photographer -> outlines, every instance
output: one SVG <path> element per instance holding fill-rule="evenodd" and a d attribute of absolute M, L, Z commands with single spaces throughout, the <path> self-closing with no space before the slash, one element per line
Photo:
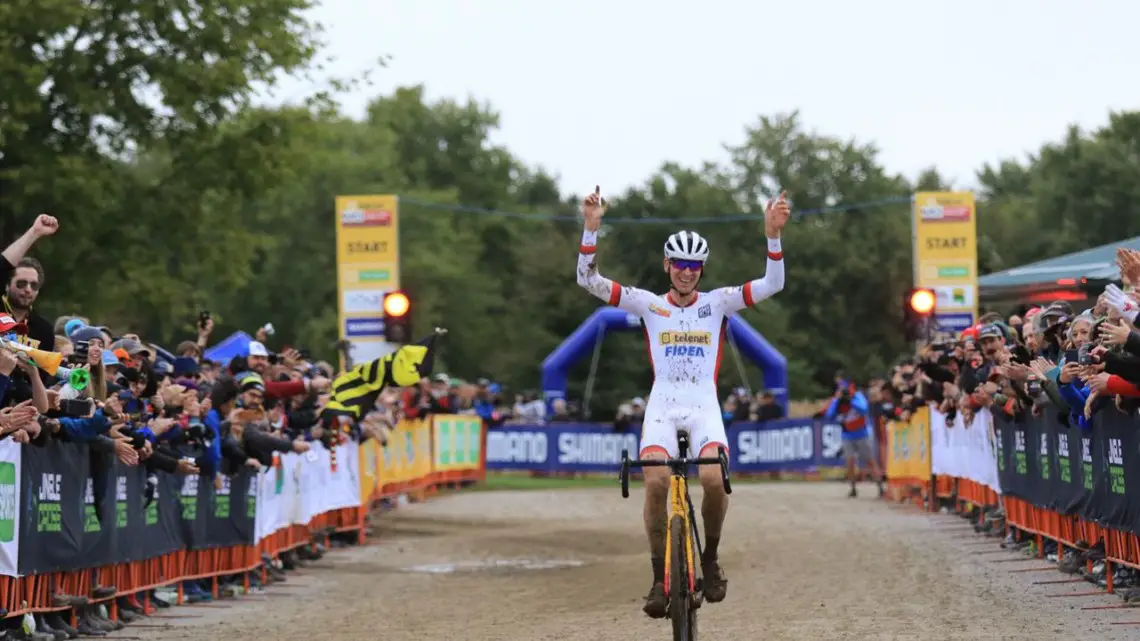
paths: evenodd
<path fill-rule="evenodd" d="M 824 414 L 825 419 L 839 422 L 842 426 L 843 450 L 847 468 L 847 477 L 850 484 L 849 498 L 857 498 L 858 465 L 860 460 L 868 466 L 877 484 L 880 498 L 884 495 L 884 476 L 871 446 L 871 426 L 870 407 L 867 399 L 862 392 L 858 391 L 853 381 L 837 380 L 836 390 Z"/>

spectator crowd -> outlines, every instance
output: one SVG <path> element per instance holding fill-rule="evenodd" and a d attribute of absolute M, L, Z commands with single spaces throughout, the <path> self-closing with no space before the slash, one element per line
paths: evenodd
<path fill-rule="evenodd" d="M 1029 417 L 1052 416 L 1063 426 L 1090 433 L 1093 417 L 1109 408 L 1134 417 L 1140 405 L 1140 335 L 1135 326 L 1140 307 L 1140 251 L 1120 247 L 1115 255 L 1124 288 L 1110 283 L 1089 307 L 1081 309 L 1062 299 L 1042 306 L 1023 307 L 1007 318 L 995 313 L 983 314 L 978 323 L 955 336 L 939 334 L 914 357 L 901 360 L 892 369 L 887 380 L 876 383 L 868 392 L 879 413 L 891 419 L 906 421 L 917 408 L 927 403 L 947 416 L 948 423 L 960 414 L 968 425 L 976 413 L 984 409 L 1006 422 L 1021 423 Z M 1067 567 L 1075 572 L 1104 551 L 1093 548 L 1083 551 L 1069 550 L 1058 560 L 1063 570 Z M 981 530 L 995 533 L 1005 531 L 1005 512 L 1000 506 L 990 512 Z M 1011 531 L 1003 545 L 1014 547 L 1029 545 L 1029 539 Z M 1116 577 L 1118 586 L 1140 583 L 1127 572 Z M 1045 553 L 1056 556 L 1056 543 L 1047 541 Z"/>
<path fill-rule="evenodd" d="M 40 215 L 31 228 L 2 252 L 0 276 L 5 286 L 0 326 L 0 438 L 40 449 L 55 441 L 81 443 L 105 457 L 92 457 L 92 465 L 120 463 L 145 468 L 147 501 L 154 500 L 159 472 L 184 476 L 195 475 L 218 487 L 226 475 L 271 467 L 282 452 L 306 453 L 317 440 L 330 447 L 348 439 L 384 441 L 399 418 L 438 412 L 478 413 L 492 420 L 497 409 L 490 384 L 473 386 L 439 377 L 402 392 L 387 388 L 348 430 L 323 418 L 322 409 L 329 401 L 334 368 L 286 345 L 273 352 L 266 345 L 273 332 L 270 324 L 258 330 L 246 353 L 221 364 L 203 358 L 215 323 L 207 311 L 197 319 L 197 334 L 178 344 L 173 353 L 124 327 L 111 327 L 77 314 L 49 320 L 40 315 L 36 300 L 49 284 L 50 270 L 28 254 L 34 244 L 57 233 L 60 223 L 52 216 Z M 199 580 L 116 599 L 117 619 L 111 617 L 102 601 L 118 593 L 114 585 L 99 585 L 92 570 L 91 594 L 54 593 L 53 604 L 74 609 L 75 619 L 56 613 L 0 618 L 2 638 L 44 640 L 106 635 L 140 616 L 171 605 L 179 586 L 188 602 L 211 600 L 211 586 Z M 222 579 L 223 592 L 259 588 L 262 579 L 284 580 L 284 572 L 323 554 L 323 547 L 317 542 L 263 561 L 256 572 Z M 56 373 L 49 373 L 53 357 L 62 365 Z"/>

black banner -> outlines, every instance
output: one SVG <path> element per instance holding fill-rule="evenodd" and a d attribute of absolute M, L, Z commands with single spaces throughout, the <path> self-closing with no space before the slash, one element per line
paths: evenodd
<path fill-rule="evenodd" d="M 211 507 L 206 518 L 206 537 L 204 547 L 222 547 L 249 544 L 254 539 L 254 512 L 256 495 L 250 496 L 251 488 L 257 488 L 251 481 L 251 475 L 245 471 L 231 477 L 222 476 L 219 483 L 209 487 L 209 503 Z"/>
<path fill-rule="evenodd" d="M 127 467 L 111 456 L 91 451 L 86 445 L 53 441 L 47 447 L 23 447 L 20 479 L 22 495 L 21 539 L 35 544 L 20 545 L 19 572 L 25 575 L 99 567 L 160 556 L 182 549 L 200 549 L 254 544 L 255 495 L 251 495 L 250 473 L 244 471 L 232 477 L 223 477 L 217 490 L 213 478 L 175 476 L 160 472 L 153 475 L 153 500 L 147 505 L 148 472 L 143 466 Z"/>
<path fill-rule="evenodd" d="M 1112 528 L 1140 535 L 1140 437 L 1136 420 L 1109 406 L 1093 416 L 1092 429 L 1082 430 L 1051 411 L 1017 424 L 994 416 L 994 425 L 997 432 L 999 475 L 1003 493 L 1029 502 L 1038 507 L 1081 518 Z"/>

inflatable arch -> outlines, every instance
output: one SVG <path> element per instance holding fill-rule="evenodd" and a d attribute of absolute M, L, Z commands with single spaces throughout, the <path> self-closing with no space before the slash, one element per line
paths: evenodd
<path fill-rule="evenodd" d="M 573 364 L 593 351 L 599 332 L 641 330 L 640 319 L 635 315 L 614 307 L 602 307 L 592 314 L 543 361 L 542 368 L 543 395 L 549 409 L 553 400 L 565 397 L 567 386 L 567 373 Z M 782 406 L 787 408 L 787 360 L 765 340 L 761 334 L 736 314 L 728 318 L 728 332 L 743 355 L 758 364 L 763 371 L 765 386 Z"/>

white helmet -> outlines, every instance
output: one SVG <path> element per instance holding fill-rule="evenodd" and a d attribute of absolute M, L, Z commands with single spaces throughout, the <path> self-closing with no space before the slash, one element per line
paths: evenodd
<path fill-rule="evenodd" d="M 669 236 L 664 247 L 665 258 L 673 259 L 703 261 L 707 261 L 709 254 L 708 242 L 696 232 L 688 231 L 680 231 Z"/>

